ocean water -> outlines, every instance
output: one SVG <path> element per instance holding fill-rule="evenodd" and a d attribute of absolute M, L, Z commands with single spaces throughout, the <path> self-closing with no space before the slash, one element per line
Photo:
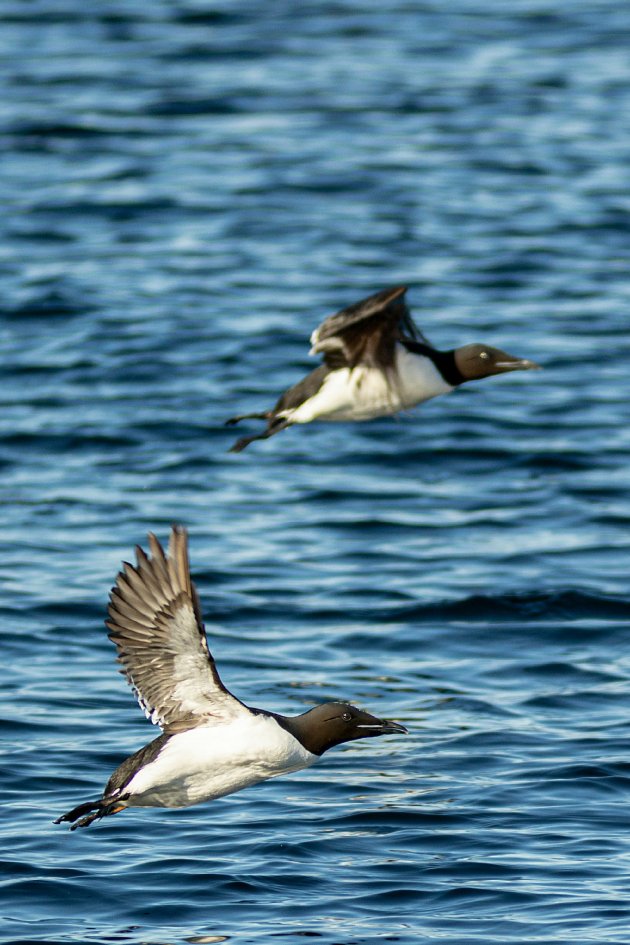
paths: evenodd
<path fill-rule="evenodd" d="M 319 941 L 322 945 L 522 943 L 627 943 L 630 939 L 630 703 L 629 318 L 630 10 L 624 0 L 425 0 L 307 2 L 64 0 L 0 0 L 0 267 L 1 727 L 1 940 L 5 943 L 162 943 Z M 118 761 L 155 736 L 117 672 L 103 624 L 107 595 L 120 564 L 151 529 L 164 539 L 173 520 L 189 526 L 193 573 L 203 601 L 210 643 L 226 683 L 248 703 L 292 714 L 323 700 L 343 698 L 408 725 L 410 734 L 338 747 L 309 770 L 191 810 L 130 811 L 75 834 L 51 823 L 55 816 L 98 793 Z M 233 413 L 264 409 L 309 369 L 308 335 L 325 315 L 381 288 L 403 283 L 419 327 L 442 349 L 478 339 L 543 363 L 545 370 L 480 381 L 403 416 L 363 424 L 296 427 L 237 455 L 226 452 L 236 434 L 222 424 Z"/>

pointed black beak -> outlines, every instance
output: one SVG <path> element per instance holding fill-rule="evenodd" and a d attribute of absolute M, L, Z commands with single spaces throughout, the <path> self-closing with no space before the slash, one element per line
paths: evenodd
<path fill-rule="evenodd" d="M 408 734 L 408 730 L 404 726 L 399 723 L 393 721 L 387 720 L 383 720 L 382 725 L 382 734 L 393 734 L 397 733 L 402 734 Z"/>
<path fill-rule="evenodd" d="M 399 723 L 388 720 L 375 719 L 370 723 L 358 724 L 356 729 L 365 729 L 368 735 L 368 730 L 372 730 L 372 733 L 376 735 L 393 734 L 408 734 L 407 729 Z"/>
<path fill-rule="evenodd" d="M 530 370 L 534 369 L 539 370 L 543 368 L 540 365 L 533 361 L 526 359 L 509 358 L 509 360 L 501 361 L 496 361 L 494 366 L 502 372 L 521 370 Z"/>

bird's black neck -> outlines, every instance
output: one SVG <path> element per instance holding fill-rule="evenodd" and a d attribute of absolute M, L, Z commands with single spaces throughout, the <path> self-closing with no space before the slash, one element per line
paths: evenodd
<path fill-rule="evenodd" d="M 274 718 L 278 724 L 296 739 L 305 749 L 313 754 L 320 756 L 329 748 L 340 742 L 330 739 L 318 727 L 311 725 L 305 718 L 308 714 L 307 712 L 300 716 L 289 717 L 273 712 L 265 712 L 265 714 Z"/>
<path fill-rule="evenodd" d="M 424 356 L 430 359 L 433 363 L 446 383 L 454 387 L 463 383 L 466 379 L 458 369 L 455 358 L 455 350 L 444 351 L 440 351 L 423 342 L 408 339 L 404 339 L 403 344 L 406 349 L 412 353 Z"/>

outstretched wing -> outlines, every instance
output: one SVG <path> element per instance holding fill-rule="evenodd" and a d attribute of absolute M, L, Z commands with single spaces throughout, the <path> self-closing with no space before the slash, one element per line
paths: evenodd
<path fill-rule="evenodd" d="M 136 548 L 137 566 L 125 562 L 110 595 L 107 624 L 110 639 L 115 643 L 123 672 L 147 717 L 169 733 L 185 730 L 218 719 L 232 718 L 247 709 L 223 685 L 208 647 L 196 590 L 190 576 L 186 528 L 173 526 L 167 556 L 153 533 L 148 535 L 150 558 L 140 547 Z"/>
<path fill-rule="evenodd" d="M 402 286 L 382 291 L 356 303 L 326 319 L 311 335 L 311 354 L 322 353 L 326 362 L 330 367 L 355 366 L 360 362 L 379 367 L 387 367 L 393 362 L 395 342 L 404 338 L 428 343 L 414 323 L 404 298 L 407 288 Z"/>

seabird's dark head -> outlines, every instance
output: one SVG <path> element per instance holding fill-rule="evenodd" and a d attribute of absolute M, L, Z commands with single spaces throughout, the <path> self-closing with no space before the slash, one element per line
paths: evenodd
<path fill-rule="evenodd" d="M 406 733 L 406 729 L 398 723 L 378 718 L 351 705 L 340 703 L 324 703 L 299 716 L 290 718 L 279 716 L 275 716 L 278 721 L 299 740 L 306 749 L 316 755 L 321 755 L 327 750 L 335 746 L 352 740 L 389 734 Z"/>
<path fill-rule="evenodd" d="M 464 381 L 479 379 L 498 374 L 519 370 L 539 369 L 540 365 L 530 360 L 517 358 L 499 349 L 484 344 L 469 344 L 458 348 L 454 352 L 455 364 Z"/>

